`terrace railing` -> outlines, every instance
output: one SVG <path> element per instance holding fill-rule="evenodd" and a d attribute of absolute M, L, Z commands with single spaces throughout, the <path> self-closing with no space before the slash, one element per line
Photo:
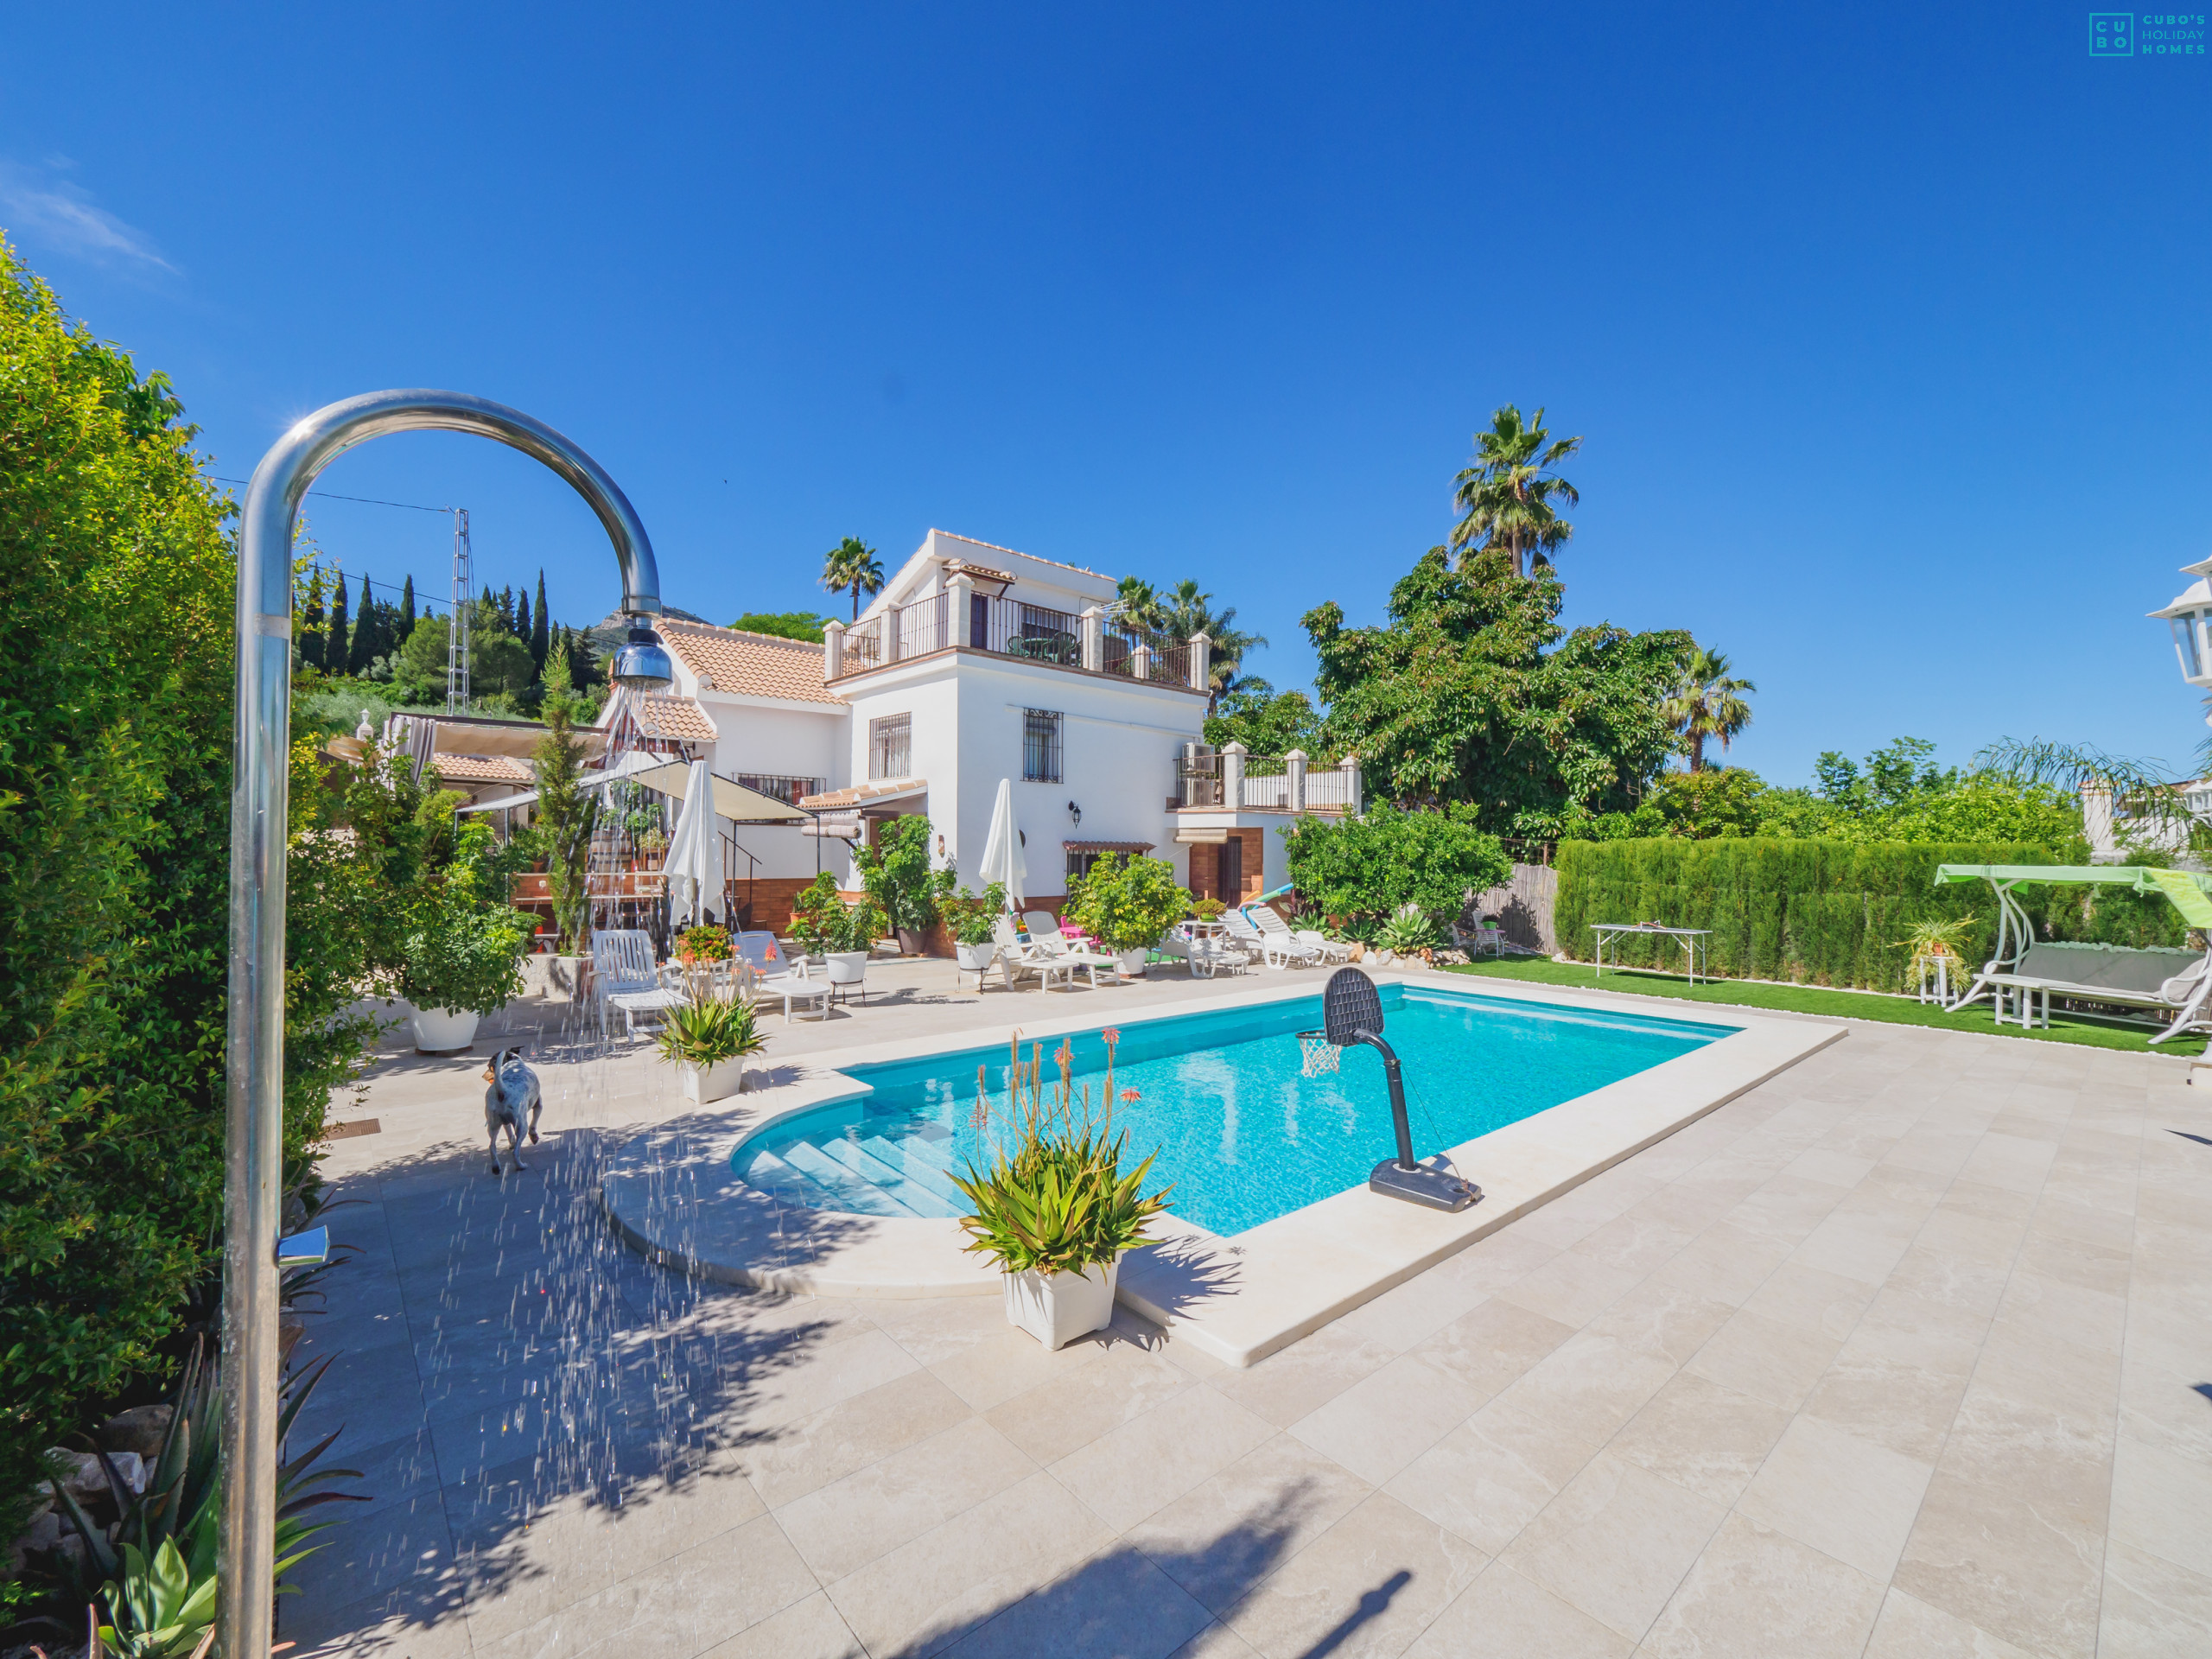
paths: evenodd
<path fill-rule="evenodd" d="M 804 797 L 822 792 L 824 782 L 821 779 L 769 774 L 739 774 L 735 780 L 740 785 L 789 804 L 793 804 Z"/>
<path fill-rule="evenodd" d="M 1106 671 L 1149 682 L 1188 685 L 1191 670 L 1191 645 L 1188 640 L 1128 628 L 1109 622 L 1102 630 L 1102 668 Z"/>
<path fill-rule="evenodd" d="M 1310 811 L 1343 812 L 1350 810 L 1352 805 L 1352 775 L 1337 766 L 1314 764 L 1308 766 L 1304 779 L 1305 809 Z"/>
<path fill-rule="evenodd" d="M 939 594 L 917 601 L 890 613 L 890 622 L 899 643 L 898 656 L 901 660 L 949 648 L 954 642 L 950 626 L 950 594 Z"/>
<path fill-rule="evenodd" d="M 1249 808 L 1288 810 L 1298 804 L 1294 797 L 1294 781 L 1288 762 L 1281 757 L 1248 756 L 1245 760 L 1243 794 L 1244 805 Z"/>
<path fill-rule="evenodd" d="M 1217 752 L 1178 756 L 1175 765 L 1178 787 L 1173 804 L 1187 807 L 1219 807 L 1224 804 L 1223 758 Z"/>
<path fill-rule="evenodd" d="M 971 605 L 971 646 L 976 649 L 1065 667 L 1082 667 L 1082 618 L 1065 612 L 1016 601 L 978 596 Z"/>
<path fill-rule="evenodd" d="M 843 664 L 842 673 L 847 675 L 866 671 L 880 665 L 882 656 L 880 640 L 874 630 L 874 625 L 846 632 L 842 646 Z"/>

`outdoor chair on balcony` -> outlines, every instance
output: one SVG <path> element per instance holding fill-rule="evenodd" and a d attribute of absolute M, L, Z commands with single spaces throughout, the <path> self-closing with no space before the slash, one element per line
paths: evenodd
<path fill-rule="evenodd" d="M 602 1036 L 607 1035 L 611 1010 L 623 1014 L 627 1038 L 634 1039 L 638 1014 L 661 1014 L 687 1003 L 685 992 L 663 985 L 650 935 L 641 930 L 601 930 L 593 934 L 593 995 Z"/>

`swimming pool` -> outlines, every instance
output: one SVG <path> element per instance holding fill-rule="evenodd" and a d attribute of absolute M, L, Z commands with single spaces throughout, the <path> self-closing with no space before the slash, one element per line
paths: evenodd
<path fill-rule="evenodd" d="M 1172 1209 L 1216 1234 L 1234 1234 L 1364 1182 L 1372 1166 L 1394 1150 L 1381 1058 L 1370 1049 L 1344 1050 L 1339 1073 L 1306 1077 L 1296 1033 L 1321 1024 L 1319 995 L 1130 1024 L 1120 1032 L 1113 1074 L 1117 1099 L 1114 1115 L 1134 1156 L 1158 1148 L 1151 1180 L 1173 1184 Z M 1735 1027 L 1391 985 L 1382 986 L 1387 1037 L 1402 1060 L 1416 1154 L 1426 1157 L 1730 1035 Z M 954 1217 L 966 1211 L 950 1174 L 988 1161 L 988 1140 L 1007 1124 L 1007 1049 L 995 1046 L 849 1069 L 872 1092 L 781 1119 L 738 1144 L 731 1160 L 739 1178 L 785 1202 L 814 1209 L 887 1217 Z M 1065 1039 L 1072 1054 L 1075 1086 L 1102 1103 L 1108 1050 L 1094 1031 L 1042 1046 L 1047 1090 L 1058 1077 L 1052 1054 Z M 978 1066 L 983 1068 L 991 1105 L 987 1128 L 976 1122 Z"/>

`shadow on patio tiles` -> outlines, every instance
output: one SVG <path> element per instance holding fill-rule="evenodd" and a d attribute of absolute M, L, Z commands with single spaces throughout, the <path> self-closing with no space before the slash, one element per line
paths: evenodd
<path fill-rule="evenodd" d="M 286 1635 L 308 1648 L 342 1638 L 347 1653 L 403 1652 L 426 1628 L 457 1622 L 466 1608 L 566 1568 L 534 1562 L 522 1542 L 532 1522 L 561 1509 L 616 1512 L 695 1491 L 703 1482 L 742 1481 L 729 1454 L 781 1432 L 747 1426 L 748 1408 L 772 1380 L 817 1351 L 838 1323 L 782 1298 L 699 1283 L 649 1266 L 615 1236 L 599 1203 L 599 1177 L 621 1137 L 569 1128 L 527 1149 L 529 1170 L 494 1181 L 477 1146 L 414 1154 L 383 1170 L 385 1213 L 415 1265 L 400 1272 L 438 1471 L 441 1536 L 345 1544 L 340 1535 L 286 1575 L 305 1594 L 285 1599 Z M 370 1365 L 352 1389 L 340 1383 L 296 1429 L 318 1436 L 378 1404 L 380 1366 Z M 336 1312 L 318 1347 L 343 1353 L 346 1321 Z M 442 1262 L 423 1236 L 442 1230 L 453 1241 Z M 344 1465 L 348 1445 L 342 1437 L 327 1460 Z"/>
<path fill-rule="evenodd" d="M 1027 1659 L 1046 1652 L 1059 1659 L 1166 1659 L 1191 1644 L 1203 1632 L 1224 1628 L 1206 1602 L 1234 1614 L 1236 1605 L 1285 1563 L 1293 1552 L 1301 1515 L 1313 1498 L 1302 1481 L 1284 1492 L 1266 1511 L 1214 1536 L 1176 1549 L 1123 1544 L 1101 1551 L 1049 1584 L 973 1613 L 938 1623 L 886 1649 L 895 1659 Z M 1319 1659 L 1343 1650 L 1363 1650 L 1357 1633 L 1384 1612 L 1414 1575 L 1400 1567 L 1344 1606 L 1316 1610 L 1334 1621 L 1295 1650 L 1296 1659 Z M 1233 1651 L 1248 1650 L 1232 1635 Z"/>

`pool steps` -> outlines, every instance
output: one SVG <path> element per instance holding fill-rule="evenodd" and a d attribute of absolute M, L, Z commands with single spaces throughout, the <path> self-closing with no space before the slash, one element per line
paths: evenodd
<path fill-rule="evenodd" d="M 949 1178 L 950 1139 L 940 1144 L 913 1134 L 893 1139 L 872 1135 L 857 1143 L 841 1135 L 817 1143 L 800 1140 L 775 1153 L 762 1150 L 751 1159 L 743 1177 L 751 1185 L 789 1204 L 882 1217 L 953 1218 L 967 1213 L 967 1204 Z"/>

